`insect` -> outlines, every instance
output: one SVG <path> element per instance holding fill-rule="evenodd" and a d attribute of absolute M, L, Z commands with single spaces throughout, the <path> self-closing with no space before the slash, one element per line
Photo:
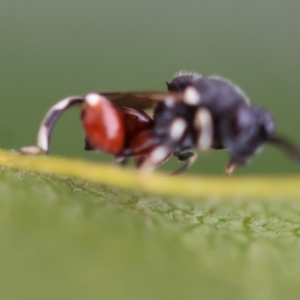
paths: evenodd
<path fill-rule="evenodd" d="M 244 166 L 256 152 L 266 143 L 272 144 L 282 149 L 291 157 L 300 162 L 300 151 L 292 144 L 274 133 L 275 127 L 273 119 L 269 112 L 259 106 L 251 105 L 247 96 L 239 87 L 226 79 L 216 76 L 204 77 L 196 73 L 184 72 L 179 72 L 173 78 L 171 82 L 167 84 L 168 92 L 158 92 L 92 93 L 82 96 L 76 96 L 63 99 L 50 108 L 43 120 L 38 131 L 37 145 L 22 148 L 20 153 L 29 154 L 46 154 L 49 150 L 51 133 L 56 122 L 63 112 L 74 106 L 79 106 L 81 110 L 81 120 L 85 135 L 85 150 L 101 151 L 113 155 L 117 164 L 124 164 L 129 157 L 134 157 L 137 168 L 148 170 L 154 169 L 164 162 L 172 155 L 185 162 L 174 174 L 185 171 L 196 159 L 196 151 L 206 151 L 210 149 L 226 149 L 231 156 L 224 172 L 230 175 L 236 166 Z M 146 109 L 153 109 L 153 116 L 147 114 Z"/>

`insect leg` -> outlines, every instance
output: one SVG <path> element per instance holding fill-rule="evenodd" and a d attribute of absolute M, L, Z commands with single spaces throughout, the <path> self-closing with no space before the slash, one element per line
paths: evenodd
<path fill-rule="evenodd" d="M 149 155 L 147 154 L 143 154 L 145 155 L 137 155 L 135 158 L 135 164 L 137 168 L 141 168 L 140 167 L 147 158 Z"/>
<path fill-rule="evenodd" d="M 225 168 L 225 174 L 229 177 L 232 173 L 238 164 L 234 162 L 234 161 L 231 157 L 228 163 Z"/>
<path fill-rule="evenodd" d="M 115 156 L 114 158 L 114 162 L 119 166 L 125 166 L 128 162 L 128 158 L 123 156 Z"/>
<path fill-rule="evenodd" d="M 49 149 L 50 140 L 52 131 L 56 122 L 63 112 L 64 112 L 71 107 L 77 105 L 81 105 L 85 102 L 85 98 L 81 96 L 72 96 L 74 97 L 69 97 L 62 100 L 57 103 L 52 107 L 50 109 L 47 113 L 42 122 L 39 129 L 37 139 L 37 146 L 30 146 L 21 148 L 21 153 L 26 154 L 39 154 L 48 153 Z"/>
<path fill-rule="evenodd" d="M 163 163 L 169 158 L 172 153 L 170 149 L 168 147 L 164 146 L 156 146 L 143 161 L 140 165 L 139 168 L 144 171 L 151 171 L 153 170 Z"/>
<path fill-rule="evenodd" d="M 189 159 L 191 157 L 195 155 L 196 154 L 192 151 L 185 151 L 187 152 L 181 151 L 183 152 L 175 153 L 173 155 L 178 158 L 179 161 L 185 161 Z"/>
<path fill-rule="evenodd" d="M 85 136 L 84 139 L 84 150 L 89 151 L 95 151 L 94 147 L 91 145 L 90 141 L 89 141 L 87 136 Z"/>
<path fill-rule="evenodd" d="M 183 153 L 179 153 L 178 156 L 177 156 L 180 161 L 186 161 L 186 163 L 182 165 L 182 166 L 175 170 L 176 171 L 171 172 L 171 175 L 176 175 L 181 173 L 187 170 L 194 162 L 197 158 L 197 154 L 193 152 L 187 152 Z"/>

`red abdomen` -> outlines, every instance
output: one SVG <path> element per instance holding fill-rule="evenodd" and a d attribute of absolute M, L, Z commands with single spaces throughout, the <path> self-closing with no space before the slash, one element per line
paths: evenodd
<path fill-rule="evenodd" d="M 82 117 L 82 123 L 88 140 L 95 150 L 99 150 L 108 153 L 112 154 L 116 154 L 122 150 L 124 146 L 125 140 L 125 126 L 124 121 L 119 111 L 107 100 L 103 96 L 96 94 L 87 95 L 87 104 L 83 112 Z"/>

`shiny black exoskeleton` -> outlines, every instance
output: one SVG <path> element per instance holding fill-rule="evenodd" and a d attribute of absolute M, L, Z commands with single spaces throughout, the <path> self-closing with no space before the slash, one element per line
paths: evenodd
<path fill-rule="evenodd" d="M 176 153 L 188 149 L 196 148 L 196 138 L 199 133 L 193 125 L 193 121 L 198 110 L 204 108 L 210 112 L 213 124 L 213 139 L 211 143 L 211 148 L 216 149 L 227 149 L 231 154 L 231 162 L 240 165 L 246 163 L 253 154 L 267 141 L 273 136 L 275 127 L 272 116 L 264 109 L 260 107 L 251 105 L 245 93 L 238 87 L 230 82 L 219 77 L 208 77 L 206 78 L 196 74 L 190 74 L 177 76 L 167 85 L 170 92 L 183 92 L 190 86 L 194 87 L 200 96 L 200 102 L 196 105 L 189 105 L 184 102 L 169 104 L 166 102 L 162 102 L 157 105 L 154 114 L 154 127 L 155 135 L 161 137 L 163 143 L 172 144 L 168 139 L 168 133 L 172 122 L 177 118 L 183 118 L 189 124 L 179 144 L 173 146 Z"/>

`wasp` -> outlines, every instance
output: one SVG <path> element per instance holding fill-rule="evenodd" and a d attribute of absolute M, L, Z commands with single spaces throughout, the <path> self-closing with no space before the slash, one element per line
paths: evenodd
<path fill-rule="evenodd" d="M 291 143 L 283 138 L 276 135 L 274 120 L 270 113 L 260 106 L 252 105 L 247 96 L 237 85 L 224 78 L 217 76 L 205 77 L 197 73 L 185 72 L 178 72 L 167 85 L 168 92 L 127 92 L 89 93 L 83 96 L 74 96 L 63 99 L 50 108 L 43 120 L 39 128 L 36 146 L 23 147 L 20 153 L 29 154 L 47 154 L 49 150 L 51 133 L 56 122 L 65 111 L 74 106 L 78 106 L 81 110 L 81 120 L 84 131 L 85 150 L 100 151 L 112 155 L 118 164 L 124 164 L 129 157 L 134 157 L 137 168 L 144 170 L 153 170 L 166 161 L 169 157 L 173 155 L 185 163 L 172 173 L 176 174 L 185 171 L 196 160 L 196 153 L 213 149 L 224 149 L 228 151 L 230 156 L 229 161 L 225 169 L 225 173 L 230 175 L 236 166 L 243 166 L 267 143 L 279 147 L 300 163 L 300 151 Z M 149 109 L 153 109 L 153 116 L 148 113 Z"/>

